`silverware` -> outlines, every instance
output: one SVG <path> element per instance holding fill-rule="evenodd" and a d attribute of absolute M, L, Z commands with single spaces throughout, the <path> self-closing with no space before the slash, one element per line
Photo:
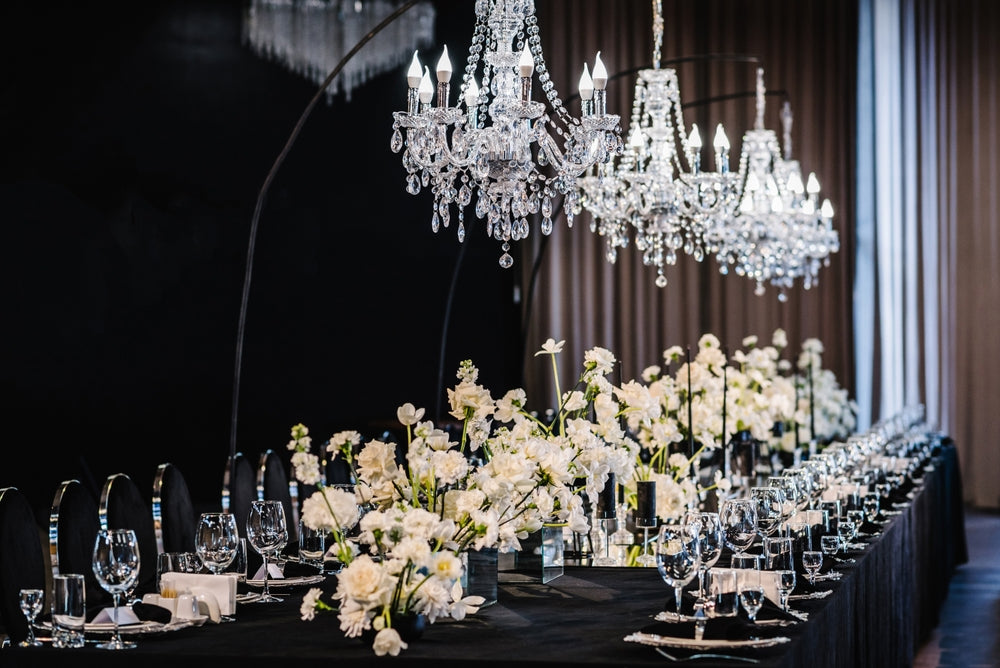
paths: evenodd
<path fill-rule="evenodd" d="M 666 652 L 662 649 L 658 647 L 653 647 L 656 651 L 669 660 L 676 662 L 682 662 L 700 659 L 716 659 L 737 661 L 749 663 L 759 663 L 759 660 L 753 658 L 713 653 L 699 653 L 693 654 L 687 657 L 676 657 Z"/>

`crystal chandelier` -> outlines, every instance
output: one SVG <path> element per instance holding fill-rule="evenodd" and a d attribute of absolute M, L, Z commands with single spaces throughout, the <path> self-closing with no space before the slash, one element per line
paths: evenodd
<path fill-rule="evenodd" d="M 258 55 L 281 63 L 290 70 L 318 85 L 322 83 L 330 71 L 361 38 L 396 9 L 398 2 L 385 0 L 251 0 L 243 20 L 243 38 Z M 340 75 L 325 89 L 328 103 L 341 90 L 349 101 L 352 90 L 372 77 L 404 64 L 414 49 L 434 43 L 435 10 L 431 2 L 421 2 L 405 15 L 394 21 L 392 26 L 375 37 L 370 44 L 347 63 Z"/>
<path fill-rule="evenodd" d="M 787 103 L 783 111 L 785 154 L 780 153 L 776 134 L 764 127 L 765 92 L 762 69 L 757 70 L 755 127 L 744 134 L 740 163 L 740 180 L 743 185 L 738 212 L 724 226 L 716 229 L 716 256 L 722 273 L 728 273 L 731 264 L 736 273 L 756 281 L 756 294 L 763 294 L 768 283 L 779 288 L 779 301 L 787 301 L 786 291 L 801 277 L 806 290 L 815 284 L 820 266 L 829 264 L 829 254 L 839 250 L 839 238 L 832 226 L 833 209 L 828 199 L 817 205 L 820 188 L 815 174 L 811 172 L 804 186 L 798 161 L 791 159 L 791 111 Z"/>
<path fill-rule="evenodd" d="M 653 0 L 653 68 L 640 71 L 636 82 L 627 146 L 618 161 L 599 165 L 579 180 L 580 203 L 593 217 L 591 229 L 606 239 L 606 260 L 615 263 L 619 249 L 627 246 L 634 228 L 635 243 L 645 265 L 657 267 L 656 286 L 667 286 L 664 266 L 676 264 L 679 251 L 701 261 L 712 247 L 711 240 L 719 236 L 716 231 L 732 213 L 738 201 L 738 175 L 729 172 L 729 143 L 721 124 L 717 128 L 714 140 L 716 172 L 702 171 L 700 163 L 702 141 L 696 124 L 685 137 L 677 75 L 674 69 L 660 67 L 663 25 L 661 0 Z"/>
<path fill-rule="evenodd" d="M 459 242 L 466 236 L 464 210 L 476 195 L 475 215 L 486 221 L 486 233 L 501 243 L 500 266 L 511 267 L 510 242 L 525 239 L 529 232 L 528 217 L 541 212 L 541 232 L 552 232 L 553 197 L 564 195 L 564 207 L 570 227 L 577 204 L 576 178 L 593 165 L 607 162 L 622 149 L 618 116 L 605 113 L 607 73 L 598 53 L 592 78 L 585 65 L 581 82 L 582 118 L 570 116 L 553 85 L 543 57 L 533 0 L 476 0 L 476 24 L 456 106 L 451 106 L 449 95 L 452 70 L 446 47 L 436 67 L 437 90 L 415 54 L 408 74 L 407 111 L 395 112 L 390 148 L 402 154 L 408 192 L 415 195 L 428 186 L 434 197 L 431 229 L 450 226 L 452 204 L 457 207 Z M 544 103 L 532 100 L 532 77 L 536 73 L 554 118 L 550 118 Z M 563 138 L 561 148 L 549 131 Z M 481 65 L 480 83 L 475 80 Z"/>

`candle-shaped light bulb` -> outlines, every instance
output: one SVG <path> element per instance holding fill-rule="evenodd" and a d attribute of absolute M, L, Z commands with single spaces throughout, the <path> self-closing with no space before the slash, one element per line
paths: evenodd
<path fill-rule="evenodd" d="M 445 45 L 441 56 L 437 64 L 437 81 L 441 83 L 449 82 L 452 74 L 452 65 L 448 55 L 448 50 L 446 45 Z"/>
<path fill-rule="evenodd" d="M 796 195 L 801 195 L 804 191 L 803 184 L 801 178 L 797 172 L 792 171 L 789 176 L 787 183 L 787 187 L 790 192 Z"/>
<path fill-rule="evenodd" d="M 760 183 L 758 178 L 754 172 L 750 172 L 747 177 L 746 181 L 745 190 L 749 192 L 757 192 L 760 188 Z"/>
<path fill-rule="evenodd" d="M 727 150 L 730 148 L 730 144 L 725 132 L 722 124 L 718 123 L 713 143 L 715 150 Z"/>
<path fill-rule="evenodd" d="M 418 52 L 414 51 L 413 57 L 407 75 L 407 80 L 409 88 L 417 89 L 420 85 L 422 76 L 422 67 L 418 58 Z"/>
<path fill-rule="evenodd" d="M 606 87 L 608 78 L 608 74 L 604 64 L 600 56 L 600 51 L 598 51 L 595 60 L 593 71 L 593 85 L 596 90 L 604 90 Z"/>
<path fill-rule="evenodd" d="M 470 109 L 478 104 L 479 92 L 479 87 L 474 77 L 470 77 L 469 84 L 466 89 L 464 95 L 464 99 L 466 106 Z"/>
<path fill-rule="evenodd" d="M 823 217 L 828 219 L 834 217 L 834 211 L 829 199 L 825 199 L 821 207 L 820 212 Z"/>
<path fill-rule="evenodd" d="M 702 147 L 702 142 L 698 128 L 697 124 L 692 124 L 692 128 L 690 133 L 688 137 L 688 143 L 689 147 L 696 150 L 700 150 Z"/>
<path fill-rule="evenodd" d="M 810 194 L 818 194 L 820 190 L 820 185 L 816 176 L 814 172 L 810 172 L 808 179 L 807 178 L 806 191 Z"/>
<path fill-rule="evenodd" d="M 782 213 L 784 208 L 782 200 L 779 196 L 774 196 L 771 201 L 771 209 L 773 213 Z"/>
<path fill-rule="evenodd" d="M 529 78 L 533 75 L 534 67 L 534 60 L 527 43 L 526 42 L 524 48 L 522 51 L 519 62 L 519 73 L 522 78 Z"/>
<path fill-rule="evenodd" d="M 580 78 L 578 87 L 581 100 L 592 100 L 594 93 L 594 83 L 589 72 L 586 62 L 584 65 L 583 72 Z"/>
<path fill-rule="evenodd" d="M 629 143 L 632 148 L 638 151 L 642 149 L 645 143 L 644 140 L 643 135 L 639 130 L 635 130 L 631 133 Z"/>
<path fill-rule="evenodd" d="M 422 105 L 429 105 L 433 99 L 434 87 L 431 81 L 428 68 L 425 66 L 419 89 L 419 98 Z"/>
<path fill-rule="evenodd" d="M 808 216 L 814 215 L 815 211 L 815 205 L 811 199 L 806 199 L 802 202 L 801 209 L 802 213 Z"/>

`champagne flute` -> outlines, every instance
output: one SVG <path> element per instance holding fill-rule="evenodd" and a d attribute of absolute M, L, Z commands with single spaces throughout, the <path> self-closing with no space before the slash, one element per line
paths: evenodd
<path fill-rule="evenodd" d="M 27 627 L 28 633 L 27 637 L 18 644 L 22 647 L 41 646 L 43 643 L 35 637 L 34 630 L 34 626 L 35 620 L 42 609 L 44 600 L 44 592 L 40 589 L 28 588 L 20 590 L 19 595 L 20 608 L 28 623 Z"/>
<path fill-rule="evenodd" d="M 235 516 L 229 513 L 218 513 L 212 512 L 201 514 L 196 528 L 195 543 L 195 550 L 202 563 L 215 575 L 219 575 L 232 563 L 239 547 L 239 536 Z M 221 615 L 221 622 L 231 622 L 236 620 L 231 615 Z"/>
<path fill-rule="evenodd" d="M 823 560 L 823 552 L 812 550 L 802 551 L 802 562 L 803 568 L 807 571 L 810 585 L 814 585 L 816 577 L 822 566 Z"/>
<path fill-rule="evenodd" d="M 726 500 L 723 504 L 719 517 L 724 534 L 726 545 L 736 553 L 742 555 L 754 542 L 757 531 L 757 521 L 756 504 L 752 499 L 744 498 Z"/>
<path fill-rule="evenodd" d="M 118 613 L 121 595 L 128 592 L 136 585 L 139 576 L 140 558 L 138 543 L 135 532 L 131 529 L 103 529 L 98 532 L 94 545 L 92 565 L 93 571 L 101 587 L 113 596 L 113 635 L 111 639 L 97 645 L 98 648 L 115 650 L 136 648 L 136 643 L 122 641 L 119 630 Z"/>
<path fill-rule="evenodd" d="M 248 516 L 246 529 L 248 540 L 253 548 L 261 555 L 263 562 L 263 590 L 256 603 L 279 602 L 284 600 L 270 594 L 268 585 L 269 579 L 268 566 L 270 557 L 276 556 L 288 539 L 287 526 L 283 507 L 280 501 L 272 500 L 256 500 L 251 503 L 251 508 Z"/>
<path fill-rule="evenodd" d="M 665 583 L 674 588 L 677 619 L 681 620 L 682 598 L 683 587 L 694 578 L 698 569 L 699 558 L 697 551 L 697 541 L 684 526 L 672 524 L 662 524 L 658 532 L 655 547 L 655 558 L 656 566 Z"/>

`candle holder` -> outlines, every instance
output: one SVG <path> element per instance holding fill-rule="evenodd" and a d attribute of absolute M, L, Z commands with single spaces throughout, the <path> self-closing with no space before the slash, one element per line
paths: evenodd
<path fill-rule="evenodd" d="M 643 530 L 642 550 L 635 563 L 641 566 L 656 566 L 654 555 L 649 550 L 649 530 L 654 529 L 659 525 L 656 513 L 656 481 L 646 480 L 648 481 L 637 481 L 637 505 L 634 517 L 635 526 Z"/>

